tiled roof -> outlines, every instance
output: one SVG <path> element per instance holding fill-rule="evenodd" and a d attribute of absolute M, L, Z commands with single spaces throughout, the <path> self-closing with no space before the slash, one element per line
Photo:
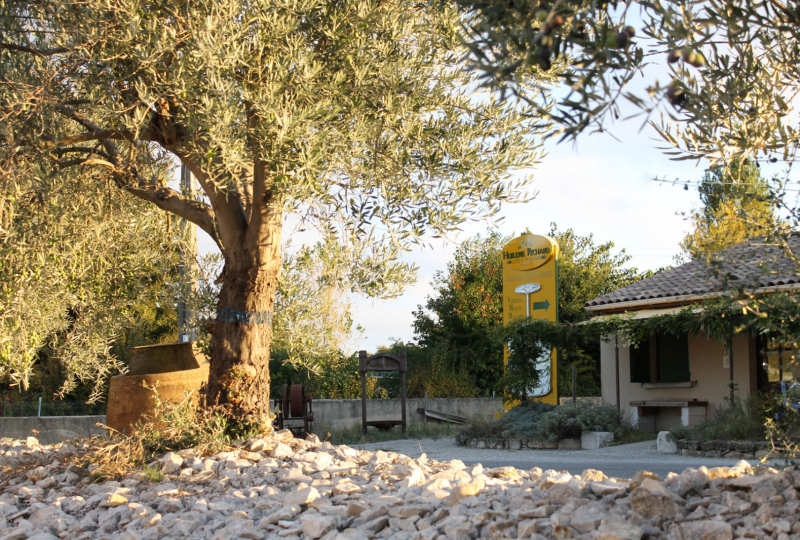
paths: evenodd
<path fill-rule="evenodd" d="M 662 272 L 636 283 L 601 296 L 587 303 L 586 308 L 595 311 L 613 310 L 616 304 L 653 299 L 655 304 L 662 303 L 671 297 L 705 295 L 741 287 L 751 290 L 766 287 L 800 284 L 800 267 L 777 242 L 767 244 L 763 237 L 751 239 L 719 252 L 714 257 L 715 274 L 705 260 L 690 262 Z M 785 238 L 789 249 L 800 259 L 800 235 L 795 233 Z"/>

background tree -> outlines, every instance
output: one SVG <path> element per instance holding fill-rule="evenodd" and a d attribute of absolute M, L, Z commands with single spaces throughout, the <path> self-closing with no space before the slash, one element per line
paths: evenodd
<path fill-rule="evenodd" d="M 423 7 L 409 0 L 376 3 L 363 0 L 293 2 L 281 1 L 202 0 L 187 2 L 104 0 L 39 2 L 35 0 L 0 5 L 1 33 L 0 128 L 5 151 L 38 150 L 40 160 L 55 160 L 60 170 L 75 166 L 103 169 L 110 186 L 197 224 L 218 244 L 224 260 L 218 306 L 221 316 L 214 327 L 207 401 L 230 406 L 233 415 L 264 420 L 269 414 L 269 348 L 273 330 L 268 323 L 274 305 L 280 267 L 282 225 L 287 212 L 296 212 L 305 224 L 340 246 L 351 289 L 377 296 L 397 295 L 408 268 L 396 262 L 401 251 L 421 242 L 426 234 L 443 235 L 457 229 L 465 220 L 495 214 L 502 203 L 527 200 L 527 178 L 512 174 L 533 164 L 539 156 L 536 118 L 526 113 L 526 105 L 473 96 L 477 78 L 456 63 L 464 53 L 458 37 L 459 13 L 447 3 Z M 167 175 L 149 175 L 146 163 L 171 164 L 175 158 L 187 166 L 202 187 L 200 196 L 190 200 L 167 186 Z M 68 121 L 68 125 L 49 121 L 54 114 Z"/>
<path fill-rule="evenodd" d="M 455 370 L 463 370 L 474 382 L 480 395 L 491 395 L 503 370 L 502 350 L 493 338 L 492 329 L 502 326 L 502 273 L 501 250 L 510 238 L 502 236 L 499 232 L 490 230 L 485 238 L 479 235 L 462 243 L 447 266 L 446 272 L 437 271 L 432 283 L 435 293 L 427 297 L 426 304 L 413 313 L 415 337 L 419 345 L 441 357 L 445 357 Z"/>
<path fill-rule="evenodd" d="M 510 239 L 490 230 L 486 237 L 478 236 L 463 243 L 448 266 L 447 273 L 437 272 L 432 283 L 435 292 L 414 314 L 415 336 L 420 346 L 446 355 L 453 366 L 466 372 L 482 395 L 492 394 L 503 374 L 503 349 L 494 332 L 502 326 L 502 248 Z M 623 250 L 615 254 L 613 241 L 595 245 L 593 235 L 580 236 L 571 229 L 560 231 L 553 223 L 548 235 L 560 245 L 559 266 L 559 321 L 566 323 L 577 323 L 588 319 L 590 315 L 584 308 L 586 302 L 610 291 L 626 286 L 652 274 L 627 266 L 631 258 Z M 587 342 L 583 356 L 579 358 L 583 384 L 581 394 L 592 395 L 599 387 L 599 343 Z M 569 377 L 561 376 L 559 392 L 572 392 Z M 561 369 L 569 369 L 566 362 Z"/>
<path fill-rule="evenodd" d="M 681 252 L 676 258 L 676 263 L 681 264 L 690 260 L 701 260 L 721 250 L 735 245 L 753 237 L 769 235 L 780 225 L 776 215 L 771 191 L 766 181 L 761 176 L 760 168 L 752 164 L 736 164 L 729 172 L 722 168 L 706 172 L 698 188 L 702 205 L 700 209 L 693 210 L 690 215 L 693 230 L 687 234 L 681 243 Z"/>

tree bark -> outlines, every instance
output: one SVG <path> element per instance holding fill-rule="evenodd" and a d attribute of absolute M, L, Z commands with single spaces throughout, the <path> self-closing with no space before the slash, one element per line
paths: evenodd
<path fill-rule="evenodd" d="M 261 207 L 260 219 L 252 221 L 247 229 L 225 243 L 223 255 L 225 262 L 222 277 L 222 284 L 212 336 L 212 353 L 206 399 L 208 406 L 222 405 L 230 407 L 230 414 L 235 417 L 265 422 L 269 417 L 270 380 L 269 369 L 269 351 L 272 334 L 272 313 L 281 264 L 281 250 L 282 215 L 278 206 L 269 201 Z"/>

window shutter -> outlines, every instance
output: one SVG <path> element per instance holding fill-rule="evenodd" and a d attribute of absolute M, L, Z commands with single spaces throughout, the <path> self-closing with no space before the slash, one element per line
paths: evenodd
<path fill-rule="evenodd" d="M 677 336 L 667 333 L 658 335 L 659 382 L 690 382 L 689 357 L 688 334 L 684 334 Z"/>

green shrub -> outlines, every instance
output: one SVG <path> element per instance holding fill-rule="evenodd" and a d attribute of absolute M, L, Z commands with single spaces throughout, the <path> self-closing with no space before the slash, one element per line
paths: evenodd
<path fill-rule="evenodd" d="M 477 423 L 468 427 L 456 438 L 461 445 L 471 438 L 518 438 L 529 439 L 533 438 L 546 439 L 551 441 L 568 438 L 580 438 L 583 431 L 602 431 L 613 432 L 617 439 L 622 438 L 634 431 L 615 407 L 610 405 L 593 405 L 587 404 L 576 407 L 572 405 L 556 406 L 540 402 L 527 402 L 512 409 L 501 419 L 496 421 Z"/>
<path fill-rule="evenodd" d="M 766 398 L 756 395 L 751 395 L 744 404 L 738 397 L 732 405 L 717 409 L 713 417 L 691 428 L 680 426 L 675 427 L 670 430 L 670 437 L 676 440 L 684 439 L 703 440 L 764 440 L 766 436 L 765 422 L 770 410 L 770 404 L 766 402 Z"/>
<path fill-rule="evenodd" d="M 579 408 L 572 405 L 562 405 L 543 415 L 536 428 L 536 433 L 538 437 L 552 441 L 563 439 L 569 439 L 580 438 L 582 432 L 582 428 L 579 418 Z"/>
<path fill-rule="evenodd" d="M 623 430 L 630 429 L 629 423 L 625 422 L 622 414 L 615 406 L 605 404 L 579 407 L 578 413 L 578 422 L 583 431 L 593 431 L 612 432 L 619 436 Z"/>
<path fill-rule="evenodd" d="M 558 408 L 554 405 L 541 402 L 531 401 L 513 408 L 504 416 L 501 422 L 500 435 L 503 438 L 527 438 L 537 436 L 537 427 L 545 415 Z"/>
<path fill-rule="evenodd" d="M 768 396 L 753 394 L 743 403 L 739 398 L 734 399 L 734 404 L 718 409 L 713 417 L 693 427 L 676 426 L 670 430 L 670 437 L 675 440 L 685 439 L 702 440 L 764 440 L 766 436 L 765 421 L 774 414 L 774 400 Z"/>

